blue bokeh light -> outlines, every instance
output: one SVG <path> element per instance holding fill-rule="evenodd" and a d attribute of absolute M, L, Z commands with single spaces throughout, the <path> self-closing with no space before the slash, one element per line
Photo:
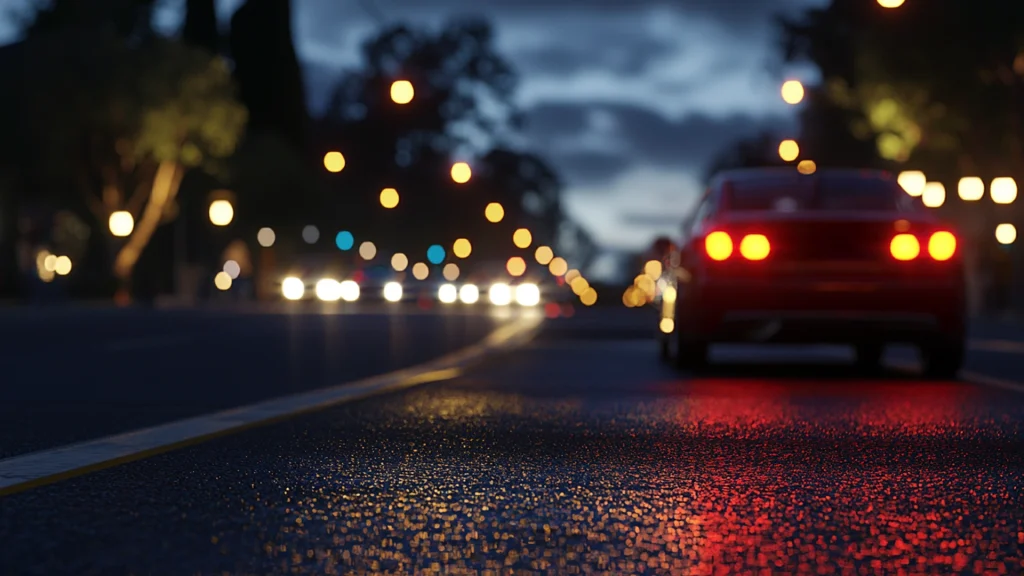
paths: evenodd
<path fill-rule="evenodd" d="M 436 265 L 440 264 L 445 260 L 446 254 L 445 249 L 441 246 L 436 244 L 429 247 L 427 251 L 427 258 L 430 263 Z"/>
<path fill-rule="evenodd" d="M 352 233 L 348 231 L 340 231 L 336 236 L 335 243 L 340 250 L 346 251 L 353 248 L 355 239 Z"/>

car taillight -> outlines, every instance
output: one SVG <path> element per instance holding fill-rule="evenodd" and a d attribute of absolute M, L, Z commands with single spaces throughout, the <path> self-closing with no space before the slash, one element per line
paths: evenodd
<path fill-rule="evenodd" d="M 921 251 L 920 243 L 916 237 L 910 234 L 898 234 L 890 241 L 890 253 L 896 260 L 903 261 L 908 261 L 913 260 L 919 256 Z"/>
<path fill-rule="evenodd" d="M 953 257 L 957 248 L 957 239 L 953 234 L 947 231 L 940 231 L 931 235 L 928 242 L 928 253 L 935 261 L 947 261 Z"/>
<path fill-rule="evenodd" d="M 747 259 L 753 261 L 758 261 L 766 259 L 770 253 L 771 249 L 770 244 L 766 236 L 759 234 L 750 234 L 745 236 L 741 241 L 739 250 L 742 256 Z"/>
<path fill-rule="evenodd" d="M 728 233 L 720 231 L 716 231 L 707 235 L 705 239 L 705 251 L 708 257 L 716 261 L 723 261 L 727 259 L 732 255 L 734 248 L 733 242 Z"/>

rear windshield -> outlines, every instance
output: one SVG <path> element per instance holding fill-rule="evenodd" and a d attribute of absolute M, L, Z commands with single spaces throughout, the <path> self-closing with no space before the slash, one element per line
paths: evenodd
<path fill-rule="evenodd" d="M 895 182 L 876 178 L 832 177 L 824 175 L 816 178 L 769 177 L 753 180 L 733 182 L 728 203 L 729 211 L 787 211 L 820 210 L 890 211 L 900 211 L 909 209 L 911 205 L 910 199 Z"/>

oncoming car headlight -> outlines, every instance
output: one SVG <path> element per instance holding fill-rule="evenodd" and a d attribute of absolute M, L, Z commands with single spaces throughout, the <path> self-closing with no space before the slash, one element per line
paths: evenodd
<path fill-rule="evenodd" d="M 282 294 L 283 297 L 288 300 L 295 301 L 302 299 L 305 292 L 305 286 L 303 281 L 296 277 L 288 277 L 283 280 L 281 288 Z"/>
<path fill-rule="evenodd" d="M 458 298 L 457 288 L 451 284 L 444 284 L 438 288 L 438 298 L 442 303 L 449 304 L 455 303 Z"/>
<path fill-rule="evenodd" d="M 360 287 L 354 280 L 347 280 L 342 282 L 341 282 L 338 288 L 338 292 L 341 298 L 342 299 L 347 302 L 354 302 L 358 300 L 360 296 Z"/>
<path fill-rule="evenodd" d="M 325 278 L 318 281 L 315 286 L 315 294 L 318 299 L 325 302 L 337 302 L 342 296 L 341 285 L 335 280 L 329 278 Z"/>
<path fill-rule="evenodd" d="M 522 306 L 537 306 L 540 302 L 540 291 L 538 285 L 531 283 L 525 283 L 517 286 L 515 290 L 515 298 L 517 303 Z"/>
<path fill-rule="evenodd" d="M 389 302 L 398 302 L 402 300 L 403 296 L 403 289 L 400 283 L 392 281 L 385 284 L 383 288 L 383 297 Z"/>
<path fill-rule="evenodd" d="M 498 306 L 506 306 L 510 304 L 512 300 L 512 292 L 511 288 L 508 284 L 500 283 L 492 285 L 489 291 L 489 298 L 492 304 Z"/>
<path fill-rule="evenodd" d="M 477 286 L 473 284 L 466 284 L 461 287 L 459 291 L 459 299 L 465 304 L 474 304 L 479 301 L 479 290 Z"/>

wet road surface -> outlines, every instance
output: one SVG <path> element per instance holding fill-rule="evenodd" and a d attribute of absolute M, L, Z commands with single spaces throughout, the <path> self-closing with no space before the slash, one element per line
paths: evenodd
<path fill-rule="evenodd" d="M 301 314 L 256 314 L 202 311 L 161 311 L 138 309 L 85 309 L 36 314 L 0 313 L 0 373 L 0 458 L 123 432 L 367 377 L 419 364 L 479 341 L 501 322 L 484 311 L 472 314 L 422 314 L 408 308 L 351 312 L 318 313 L 313 305 Z"/>
<path fill-rule="evenodd" d="M 895 370 L 870 379 L 852 376 L 830 351 L 798 350 L 799 365 L 769 353 L 773 363 L 751 361 L 750 351 L 726 352 L 719 358 L 748 361 L 745 365 L 721 367 L 695 379 L 658 365 L 653 341 L 617 338 L 598 324 L 555 324 L 527 347 L 487 362 L 462 379 L 359 402 L 0 499 L 0 573 L 10 574 L 265 574 L 269 573 L 630 574 L 1020 574 L 1024 568 L 1024 394 L 964 383 L 921 381 Z"/>

